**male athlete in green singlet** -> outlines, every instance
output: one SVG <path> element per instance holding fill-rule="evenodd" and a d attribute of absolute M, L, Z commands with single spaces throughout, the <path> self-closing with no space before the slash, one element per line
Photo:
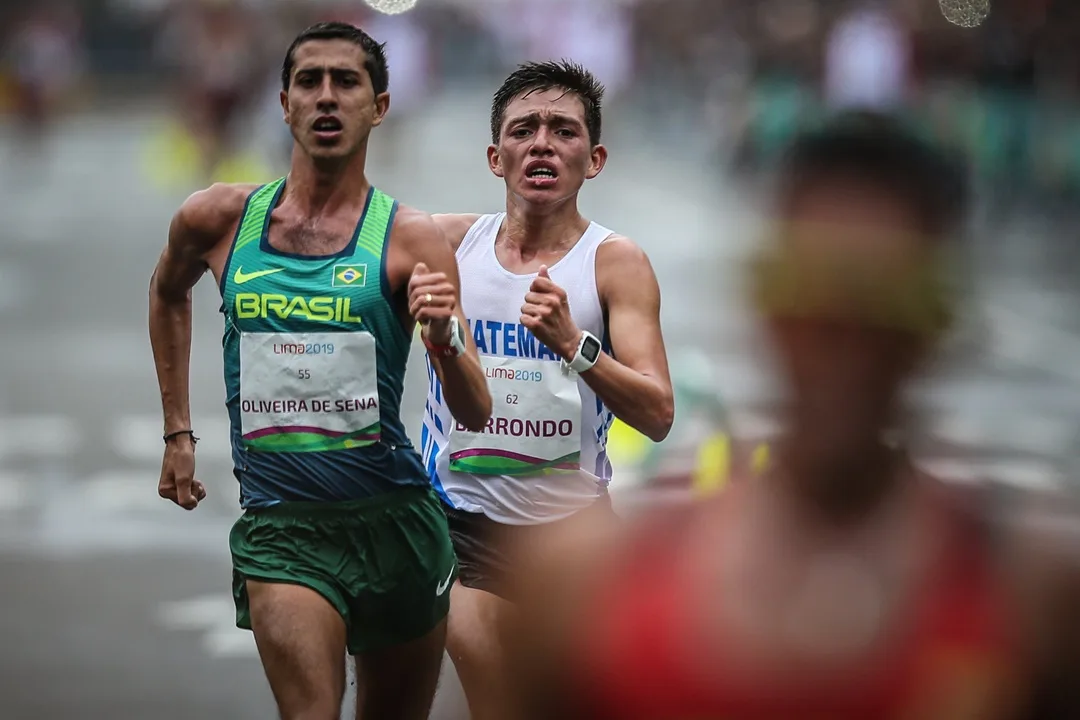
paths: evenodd
<path fill-rule="evenodd" d="M 448 242 L 428 215 L 402 206 L 370 185 L 364 170 L 370 130 L 381 123 L 389 107 L 387 66 L 382 46 L 350 24 L 326 23 L 305 30 L 290 46 L 283 65 L 281 103 L 295 141 L 289 176 L 263 186 L 215 185 L 190 197 L 176 214 L 150 290 L 150 331 L 164 410 L 165 453 L 158 493 L 190 511 L 206 494 L 194 475 L 194 444 L 188 404 L 191 288 L 209 268 L 223 295 L 225 376 L 235 469 L 245 512 L 230 534 L 238 626 L 252 629 L 283 720 L 338 720 L 344 690 L 343 651 L 356 656 L 359 682 L 357 716 L 367 720 L 427 719 L 439 674 L 455 562 L 443 511 L 400 421 L 399 406 L 412 330 L 419 321 L 457 421 L 479 432 L 492 411 L 486 381 L 458 304 L 458 270 Z"/>

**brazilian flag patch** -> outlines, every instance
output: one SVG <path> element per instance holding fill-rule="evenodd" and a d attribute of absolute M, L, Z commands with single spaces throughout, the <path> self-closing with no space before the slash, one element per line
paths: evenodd
<path fill-rule="evenodd" d="M 358 264 L 354 265 L 335 265 L 333 269 L 332 286 L 336 288 L 347 287 L 363 287 L 366 283 L 366 278 L 367 264 Z"/>

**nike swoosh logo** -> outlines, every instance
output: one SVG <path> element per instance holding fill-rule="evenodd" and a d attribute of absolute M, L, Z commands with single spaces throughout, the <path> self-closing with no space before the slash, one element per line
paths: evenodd
<path fill-rule="evenodd" d="M 449 574 L 444 581 L 437 585 L 435 593 L 437 597 L 443 595 L 449 587 L 455 571 L 456 569 L 456 564 L 451 570 Z"/>
<path fill-rule="evenodd" d="M 243 273 L 241 266 L 236 271 L 233 279 L 235 284 L 243 284 L 251 280 L 280 272 L 285 268 L 280 268 L 251 272 L 253 273 Z"/>

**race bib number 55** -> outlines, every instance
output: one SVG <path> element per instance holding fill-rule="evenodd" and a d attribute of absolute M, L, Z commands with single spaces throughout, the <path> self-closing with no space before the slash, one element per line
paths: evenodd
<path fill-rule="evenodd" d="M 248 450 L 266 452 L 309 452 L 348 449 L 373 444 L 380 439 L 380 412 L 378 398 L 376 345 L 374 337 L 365 332 L 336 333 L 243 333 L 240 343 L 240 401 L 242 438 Z"/>
<path fill-rule="evenodd" d="M 493 401 L 493 414 L 485 429 L 479 433 L 470 432 L 456 421 L 450 437 L 449 469 L 453 471 L 489 475 L 522 475 L 579 470 L 581 444 L 581 402 L 576 376 L 566 376 L 558 363 L 533 359 L 481 356 Z"/>

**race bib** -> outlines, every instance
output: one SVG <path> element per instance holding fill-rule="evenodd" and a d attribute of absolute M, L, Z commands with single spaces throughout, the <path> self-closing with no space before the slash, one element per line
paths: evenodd
<path fill-rule="evenodd" d="M 365 332 L 336 333 L 243 333 L 240 342 L 240 399 L 242 440 L 248 450 L 263 452 L 314 452 L 347 449 L 370 445 L 380 440 L 380 411 L 378 399 L 376 344 L 373 336 Z"/>
<path fill-rule="evenodd" d="M 450 437 L 449 469 L 453 471 L 486 475 L 525 475 L 579 470 L 581 444 L 581 401 L 576 376 L 564 373 L 559 363 L 534 359 L 481 356 L 493 402 L 493 414 L 485 429 L 479 433 L 471 432 L 455 421 Z"/>

